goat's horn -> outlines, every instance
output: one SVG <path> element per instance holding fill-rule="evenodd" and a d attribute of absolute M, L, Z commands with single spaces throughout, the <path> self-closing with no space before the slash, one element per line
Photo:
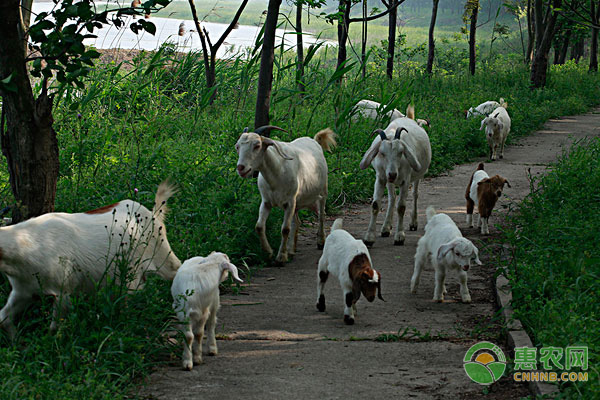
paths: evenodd
<path fill-rule="evenodd" d="M 249 129 L 248 127 L 245 127 L 243 131 L 243 133 L 247 133 Z"/>
<path fill-rule="evenodd" d="M 403 127 L 399 127 L 398 129 L 397 127 L 395 134 L 394 139 L 400 139 L 401 135 L 403 131 L 407 131 L 407 129 Z"/>
<path fill-rule="evenodd" d="M 373 133 L 378 133 L 382 141 L 385 140 L 387 140 L 387 136 L 384 130 L 380 129 L 376 129 Z"/>
<path fill-rule="evenodd" d="M 283 131 L 283 132 L 287 132 L 287 131 L 279 127 L 271 125 L 266 125 L 255 129 L 254 132 L 260 135 L 266 130 L 270 130 L 269 131 L 273 129 Z"/>

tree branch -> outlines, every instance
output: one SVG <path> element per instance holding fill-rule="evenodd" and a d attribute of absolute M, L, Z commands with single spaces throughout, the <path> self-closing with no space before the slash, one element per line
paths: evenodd
<path fill-rule="evenodd" d="M 406 0 L 397 0 L 393 6 L 388 8 L 387 10 L 381 13 L 365 18 L 351 18 L 348 20 L 348 24 L 355 22 L 366 22 L 374 20 L 384 16 L 388 14 L 394 9 L 395 9 Z"/>
<path fill-rule="evenodd" d="M 242 4 L 241 4 L 236 13 L 233 19 L 227 28 L 221 36 L 214 46 L 211 46 L 211 51 L 214 52 L 221 46 L 227 37 L 235 27 L 240 17 L 248 2 L 248 0 L 243 0 Z"/>

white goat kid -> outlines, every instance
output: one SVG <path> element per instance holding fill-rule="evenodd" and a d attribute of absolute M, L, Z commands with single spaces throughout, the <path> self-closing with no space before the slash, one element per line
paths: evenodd
<path fill-rule="evenodd" d="M 123 279 L 120 267 L 125 261 L 133 278 L 126 284 L 133 291 L 143 286 L 146 273 L 154 272 L 166 279 L 172 280 L 181 263 L 173 253 L 167 240 L 164 222 L 167 199 L 175 192 L 169 184 L 162 182 L 156 194 L 153 212 L 133 200 L 124 200 L 117 203 L 84 213 L 50 213 L 10 226 L 0 228 L 0 271 L 6 275 L 12 288 L 6 304 L 0 311 L 0 327 L 5 329 L 12 338 L 15 334 L 14 318 L 32 302 L 35 294 L 55 297 L 51 330 L 55 330 L 58 317 L 68 309 L 70 295 L 79 292 L 92 292 L 108 278 Z"/>
<path fill-rule="evenodd" d="M 511 128 L 511 120 L 505 108 L 503 107 L 499 107 L 490 114 L 490 115 L 482 120 L 480 129 L 481 131 L 485 127 L 486 136 L 489 149 L 490 158 L 492 161 L 497 159 L 498 148 L 500 148 L 500 158 L 502 159 L 504 155 L 504 147 Z"/>
<path fill-rule="evenodd" d="M 474 116 L 482 116 L 486 117 L 495 110 L 499 107 L 503 107 L 506 109 L 508 105 L 503 98 L 500 98 L 500 102 L 492 101 L 487 101 L 478 105 L 476 108 L 471 107 L 466 113 L 466 118 L 468 119 Z"/>
<path fill-rule="evenodd" d="M 301 209 L 311 209 L 319 214 L 319 225 L 317 243 L 318 248 L 322 249 L 325 239 L 323 228 L 328 185 L 328 169 L 323 150 L 331 150 L 335 145 L 335 134 L 328 128 L 317 133 L 314 138 L 302 137 L 288 143 L 274 140 L 264 137 L 258 134 L 266 129 L 283 129 L 266 125 L 249 134 L 245 129 L 235 146 L 239 156 L 237 167 L 238 174 L 243 178 L 251 176 L 253 171 L 259 171 L 258 186 L 262 199 L 255 229 L 259 236 L 263 250 L 272 255 L 273 251 L 268 243 L 265 230 L 266 221 L 273 206 L 283 208 L 284 214 L 281 232 L 282 238 L 276 261 L 282 263 L 288 261 L 288 254 L 295 254 L 299 222 L 297 211 Z M 293 240 L 288 244 L 290 231 L 293 235 Z"/>
<path fill-rule="evenodd" d="M 404 217 L 409 186 L 413 184 L 413 207 L 409 229 L 417 230 L 417 210 L 419 182 L 425 176 L 431 161 L 431 150 L 430 143 L 427 133 L 414 120 L 414 111 L 411 106 L 407 113 L 410 117 L 397 119 L 384 131 L 380 129 L 375 131 L 378 135 L 371 144 L 360 163 L 360 168 L 365 169 L 370 165 L 375 169 L 376 173 L 372 206 L 372 213 L 368 229 L 364 237 L 364 243 L 371 247 L 375 240 L 376 219 L 382 204 L 382 200 L 384 189 L 387 185 L 389 200 L 385 218 L 381 231 L 381 237 L 389 237 L 392 227 L 394 210 L 397 206 L 398 218 L 394 240 L 394 245 L 403 245 L 405 240 L 404 223 Z M 399 198 L 396 205 L 396 187 L 399 187 Z"/>
<path fill-rule="evenodd" d="M 357 102 L 353 109 L 351 119 L 353 123 L 358 122 L 362 118 L 376 120 L 380 117 L 381 113 L 387 108 L 387 106 L 371 100 L 364 99 Z M 383 114 L 387 120 L 392 121 L 399 118 L 405 117 L 398 109 L 393 109 Z"/>
<path fill-rule="evenodd" d="M 207 343 L 209 355 L 216 355 L 218 351 L 215 334 L 215 329 L 220 300 L 219 284 L 227 279 L 228 273 L 232 273 L 233 279 L 242 282 L 238 275 L 238 268 L 230 262 L 228 256 L 222 253 L 214 252 L 207 257 L 196 257 L 186 260 L 179 269 L 173 281 L 171 292 L 173 299 L 173 307 L 181 324 L 181 328 L 184 333 L 185 339 L 183 346 L 182 367 L 186 370 L 191 370 L 194 364 L 200 364 L 202 360 L 202 345 L 206 323 L 208 332 Z"/>
<path fill-rule="evenodd" d="M 416 293 L 422 269 L 427 265 L 433 265 L 435 273 L 435 284 L 433 300 L 437 302 L 442 302 L 446 291 L 445 281 L 447 270 L 452 269 L 458 271 L 459 277 L 461 300 L 466 303 L 471 302 L 471 298 L 467 285 L 467 272 L 472 264 L 482 265 L 478 255 L 478 250 L 471 241 L 463 237 L 459 229 L 449 216 L 441 213 L 437 215 L 434 207 L 430 206 L 426 209 L 427 223 L 424 236 L 419 240 L 415 258 L 414 271 L 411 280 L 411 293 Z"/>

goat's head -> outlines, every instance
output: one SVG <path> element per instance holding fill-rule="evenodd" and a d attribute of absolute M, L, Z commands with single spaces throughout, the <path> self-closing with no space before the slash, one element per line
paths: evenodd
<path fill-rule="evenodd" d="M 349 266 L 349 273 L 352 280 L 352 290 L 354 301 L 357 301 L 362 293 L 369 302 L 373 302 L 376 296 L 381 300 L 385 301 L 381 295 L 381 274 L 373 269 L 366 254 L 361 254 L 354 257 Z"/>
<path fill-rule="evenodd" d="M 235 146 L 238 155 L 237 172 L 243 178 L 252 176 L 251 172 L 259 170 L 262 165 L 266 151 L 271 145 L 283 159 L 290 160 L 291 158 L 284 153 L 277 142 L 269 138 L 260 135 L 266 128 L 273 129 L 283 130 L 283 129 L 271 126 L 258 128 L 255 132 L 249 132 L 247 127 L 238 140 Z"/>
<path fill-rule="evenodd" d="M 497 198 L 501 197 L 503 189 L 505 184 L 510 188 L 511 186 L 507 179 L 499 175 L 495 175 L 495 176 L 481 180 L 478 184 L 478 191 L 482 188 L 481 190 L 488 190 L 492 192 Z"/>
<path fill-rule="evenodd" d="M 474 111 L 473 107 L 468 108 L 470 109 L 464 111 L 466 118 L 467 119 L 471 118 L 474 114 Z"/>
<path fill-rule="evenodd" d="M 482 120 L 480 130 L 484 130 L 483 129 L 485 125 L 486 130 L 485 130 L 487 138 L 490 139 L 494 136 L 494 134 L 501 131 L 504 127 L 502 122 L 498 119 L 496 115 L 487 117 Z"/>
<path fill-rule="evenodd" d="M 482 264 L 478 256 L 478 249 L 471 241 L 463 237 L 458 237 L 447 243 L 442 245 L 438 248 L 437 259 L 438 263 L 445 261 L 447 265 L 460 266 L 464 271 L 468 271 L 471 265 L 482 265 Z"/>
<path fill-rule="evenodd" d="M 413 170 L 418 171 L 421 169 L 421 165 L 417 159 L 413 148 L 407 143 L 401 140 L 403 132 L 407 132 L 407 128 L 400 127 L 395 130 L 393 137 L 381 129 L 374 130 L 379 136 L 362 158 L 360 165 L 360 169 L 366 169 L 377 156 L 379 161 L 384 166 L 386 175 L 388 182 L 395 182 L 400 173 L 401 163 L 404 156 Z"/>

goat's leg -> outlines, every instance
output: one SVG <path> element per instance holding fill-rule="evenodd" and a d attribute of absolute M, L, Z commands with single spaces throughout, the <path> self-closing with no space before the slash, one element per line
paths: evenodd
<path fill-rule="evenodd" d="M 354 325 L 354 297 L 351 288 L 343 288 L 344 294 L 344 300 L 345 304 L 344 313 L 344 323 L 348 325 Z"/>
<path fill-rule="evenodd" d="M 14 323 L 15 317 L 25 309 L 32 301 L 32 297 L 24 295 L 18 294 L 14 287 L 9 296 L 5 305 L 0 311 L 0 328 L 5 330 L 10 338 L 13 339 L 16 337 L 17 331 Z"/>
<path fill-rule="evenodd" d="M 269 216 L 272 207 L 270 203 L 262 201 L 260 205 L 259 212 L 259 216 L 255 228 L 255 230 L 259 236 L 262 249 L 269 254 L 269 257 L 272 257 L 273 251 L 267 239 L 266 232 L 266 222 Z"/>
<path fill-rule="evenodd" d="M 413 191 L 412 189 L 413 196 L 413 209 L 411 215 L 411 222 L 409 226 L 409 230 L 412 231 L 416 231 L 418 227 L 418 193 L 420 180 L 416 180 L 413 184 Z"/>
<path fill-rule="evenodd" d="M 295 212 L 296 202 L 294 198 L 290 202 L 284 203 L 284 215 L 281 232 L 282 238 L 279 250 L 276 258 L 276 262 L 280 263 L 284 263 L 288 261 L 288 257 L 287 246 L 291 229 L 291 224 Z"/>
<path fill-rule="evenodd" d="M 291 239 L 288 243 L 288 254 L 292 256 L 296 253 L 297 247 L 297 241 L 299 226 L 300 223 L 298 215 L 298 211 L 296 211 L 292 220 L 291 227 L 292 241 Z"/>
<path fill-rule="evenodd" d="M 56 332 L 58 326 L 58 322 L 65 316 L 67 311 L 70 307 L 70 298 L 67 294 L 63 294 L 56 297 L 54 301 L 53 307 L 52 320 L 50 327 L 50 332 Z"/>
<path fill-rule="evenodd" d="M 192 330 L 191 321 L 187 324 L 182 326 L 181 327 L 184 334 L 183 351 L 182 360 L 182 368 L 185 370 L 192 370 L 193 366 L 192 355 L 192 348 L 194 340 L 194 334 Z"/>
<path fill-rule="evenodd" d="M 467 195 L 466 214 L 466 223 L 469 228 L 473 228 L 473 219 L 474 205 L 474 201 L 468 196 Z"/>
<path fill-rule="evenodd" d="M 193 359 L 194 364 L 202 364 L 202 346 L 204 335 L 205 326 L 210 314 L 210 310 L 206 308 L 201 315 L 193 314 L 189 317 L 193 320 L 193 331 L 194 337 L 192 349 Z"/>
<path fill-rule="evenodd" d="M 208 319 L 207 326 L 208 335 L 207 339 L 208 355 L 210 356 L 214 356 L 218 354 L 218 350 L 215 331 L 217 320 L 217 312 L 219 308 L 219 301 L 217 296 L 216 303 L 213 303 L 210 309 L 210 314 Z"/>
<path fill-rule="evenodd" d="M 503 159 L 504 153 L 504 148 L 507 136 L 505 136 L 502 141 L 501 144 L 500 159 Z"/>
<path fill-rule="evenodd" d="M 428 257 L 427 252 L 422 249 L 418 247 L 415 257 L 414 269 L 413 274 L 411 280 L 411 293 L 416 294 L 417 290 L 420 280 L 422 269 L 425 265 Z"/>
<path fill-rule="evenodd" d="M 317 247 L 320 251 L 324 248 L 325 238 L 324 228 L 325 216 L 326 194 L 320 197 L 319 204 L 319 226 L 317 236 Z"/>
<path fill-rule="evenodd" d="M 461 269 L 459 272 L 460 291 L 462 302 L 466 303 L 470 303 L 471 301 L 471 297 L 468 289 L 467 282 L 467 272 Z"/>
<path fill-rule="evenodd" d="M 392 229 L 396 199 L 396 184 L 387 182 L 388 201 L 388 205 L 385 216 L 383 224 L 381 230 L 381 237 L 389 237 Z"/>
<path fill-rule="evenodd" d="M 327 271 L 327 262 L 322 256 L 319 261 L 318 267 L 317 280 L 317 302 L 316 307 L 320 312 L 324 312 L 326 308 L 325 297 L 323 293 L 324 288 L 330 272 Z"/>
<path fill-rule="evenodd" d="M 383 180 L 375 179 L 374 192 L 372 206 L 372 210 L 370 222 L 366 233 L 362 241 L 369 247 L 373 245 L 375 240 L 375 232 L 377 216 L 381 207 L 384 188 L 385 188 L 385 181 Z"/>
<path fill-rule="evenodd" d="M 489 217 L 480 217 L 481 221 L 481 234 L 489 234 L 489 228 L 488 223 Z"/>
<path fill-rule="evenodd" d="M 435 267 L 435 283 L 433 300 L 437 302 L 442 302 L 444 298 L 443 291 L 445 284 L 446 268 L 437 264 Z"/>
<path fill-rule="evenodd" d="M 394 245 L 404 245 L 405 240 L 404 223 L 404 216 L 406 209 L 406 201 L 408 193 L 408 188 L 409 184 L 406 180 L 400 188 L 399 198 L 397 202 L 398 222 L 397 220 L 396 231 L 394 238 Z"/>

